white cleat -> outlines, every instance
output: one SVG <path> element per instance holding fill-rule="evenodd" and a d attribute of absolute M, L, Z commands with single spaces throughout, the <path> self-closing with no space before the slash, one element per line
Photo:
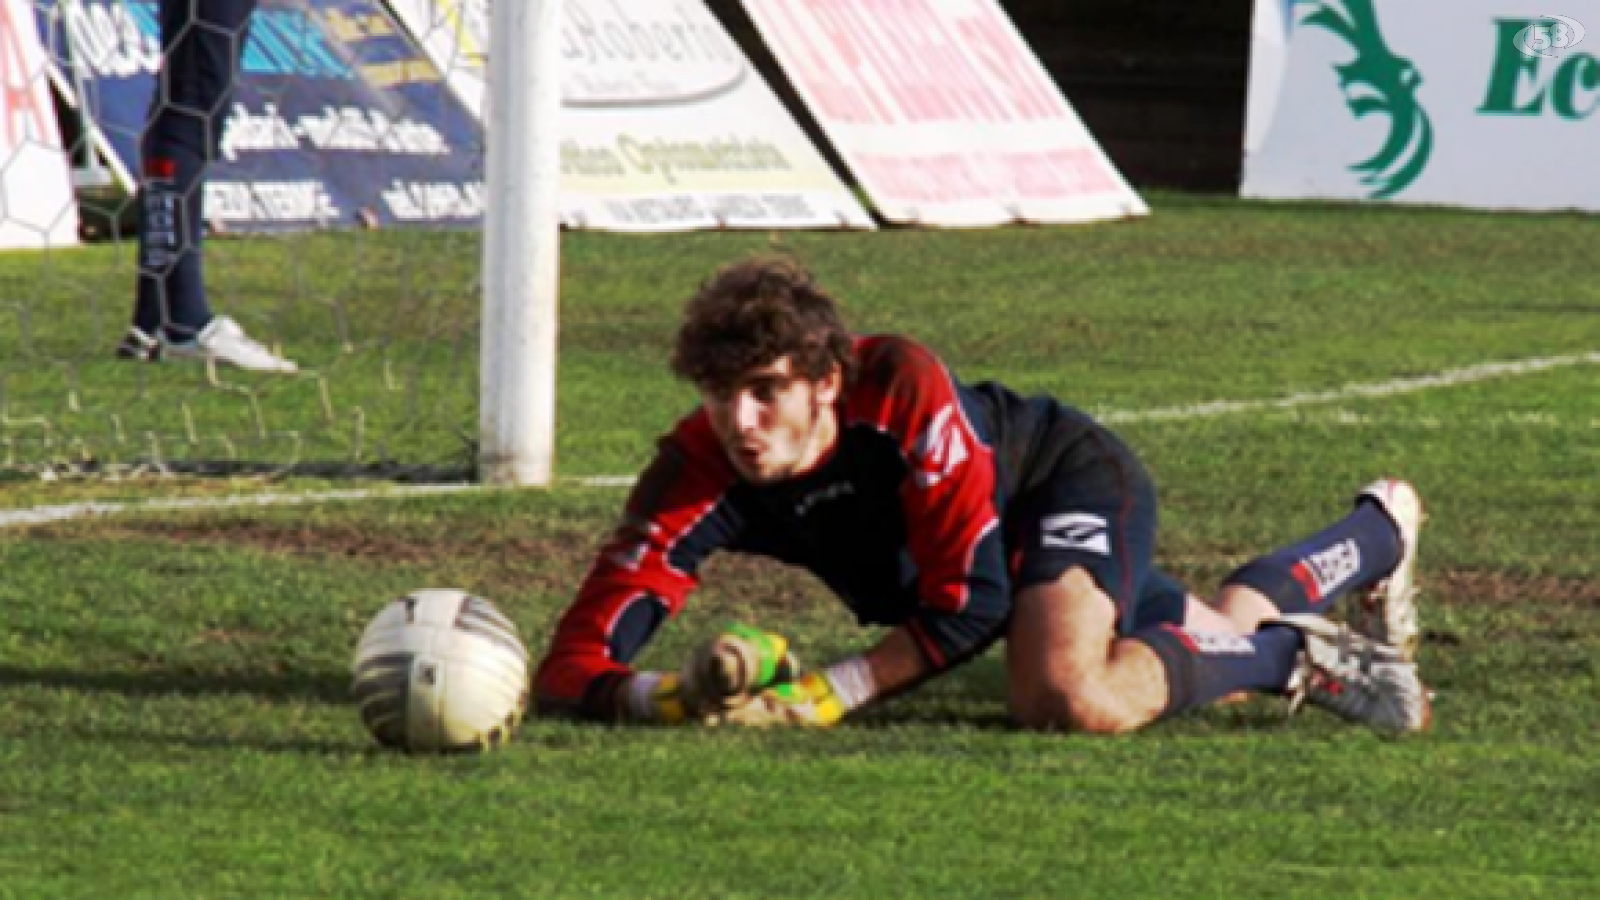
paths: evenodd
<path fill-rule="evenodd" d="M 279 356 L 263 344 L 249 337 L 235 320 L 226 316 L 217 316 L 190 341 L 173 341 L 164 337 L 161 340 L 161 355 L 165 357 L 211 361 L 253 371 L 293 374 L 299 369 L 293 361 Z"/>
<path fill-rule="evenodd" d="M 1399 529 L 1402 546 L 1401 560 L 1389 575 L 1356 600 L 1353 623 L 1362 633 L 1398 648 L 1404 660 L 1414 662 L 1420 645 L 1421 631 L 1417 600 L 1419 589 L 1416 578 L 1416 566 L 1420 529 L 1425 518 L 1421 499 L 1414 486 L 1404 480 L 1384 479 L 1373 483 L 1360 492 L 1357 500 L 1370 499 L 1382 508 Z"/>
<path fill-rule="evenodd" d="M 1297 668 L 1287 688 L 1291 712 L 1307 701 L 1345 718 L 1391 734 L 1425 730 L 1431 723 L 1430 694 L 1419 679 L 1415 664 L 1403 658 L 1398 648 L 1369 639 L 1345 626 L 1315 615 L 1291 615 L 1266 623 L 1292 626 L 1302 634 L 1305 643 Z"/>

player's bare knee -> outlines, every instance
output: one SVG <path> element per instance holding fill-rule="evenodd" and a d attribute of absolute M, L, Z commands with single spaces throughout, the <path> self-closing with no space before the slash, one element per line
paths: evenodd
<path fill-rule="evenodd" d="M 1022 728 L 1039 731 L 1069 731 L 1093 734 L 1117 734 L 1131 730 L 1139 724 L 1128 712 L 1126 705 L 1118 702 L 1114 696 L 1095 686 L 1045 684 L 1020 692 L 1012 692 L 1011 709 L 1014 720 Z"/>

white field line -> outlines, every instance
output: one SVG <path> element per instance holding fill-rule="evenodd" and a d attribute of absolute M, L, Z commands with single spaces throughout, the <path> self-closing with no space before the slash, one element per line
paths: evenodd
<path fill-rule="evenodd" d="M 194 497 L 160 498 L 129 503 L 91 501 L 73 504 L 0 511 L 0 528 L 41 524 L 125 513 L 179 510 L 203 510 L 261 506 L 282 506 L 391 497 L 407 497 L 480 491 L 482 487 L 472 484 L 406 486 L 379 490 L 341 490 L 292 494 L 265 494 L 218 497 Z"/>
<path fill-rule="evenodd" d="M 1566 367 L 1600 364 L 1600 350 L 1583 353 L 1523 360 L 1482 363 L 1421 376 L 1364 384 L 1351 384 L 1325 391 L 1304 392 L 1273 399 L 1210 402 L 1185 406 L 1131 411 L 1108 411 L 1097 414 L 1099 420 L 1110 424 L 1136 422 L 1199 419 L 1239 413 L 1282 410 L 1362 398 L 1379 398 L 1537 373 Z M 159 498 L 135 502 L 90 502 L 0 511 L 0 528 L 45 524 L 91 517 L 176 510 L 195 510 L 300 505 L 330 502 L 483 492 L 496 489 L 472 484 L 394 486 L 368 490 L 356 489 L 290 494 L 269 494 L 210 497 Z M 625 487 L 634 484 L 634 476 L 605 476 L 573 479 L 566 482 L 582 487 Z"/>
<path fill-rule="evenodd" d="M 1600 350 L 1584 353 L 1516 361 L 1488 362 L 1426 375 L 1367 384 L 1351 384 L 1326 391 L 1298 393 L 1281 398 L 1239 401 L 1215 401 L 1187 406 L 1135 411 L 1110 411 L 1097 416 L 1102 422 L 1111 423 L 1195 419 L 1245 412 L 1280 410 L 1352 399 L 1384 397 L 1467 384 L 1494 379 L 1518 376 L 1578 365 L 1600 364 Z"/>

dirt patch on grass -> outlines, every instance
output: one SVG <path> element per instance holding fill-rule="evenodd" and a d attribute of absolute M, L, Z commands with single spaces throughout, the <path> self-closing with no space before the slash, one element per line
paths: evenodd
<path fill-rule="evenodd" d="M 461 551 L 463 541 L 447 535 L 436 538 L 342 526 L 297 527 L 264 522 L 234 521 L 203 525 L 148 523 L 121 530 L 147 538 L 156 538 L 176 543 L 249 547 L 271 553 L 375 559 L 398 565 L 421 563 L 455 555 Z"/>
<path fill-rule="evenodd" d="M 389 530 L 323 522 L 313 526 L 241 519 L 197 523 L 161 521 L 130 522 L 109 527 L 102 523 L 93 532 L 95 539 L 125 538 L 165 541 L 183 545 L 247 548 L 273 554 L 322 558 L 346 558 L 384 566 L 439 567 L 471 560 L 487 580 L 481 587 L 489 591 L 502 584 L 519 592 L 546 592 L 563 595 L 574 591 L 591 564 L 605 534 L 589 527 L 529 534 L 504 534 L 485 527 L 463 528 L 457 523 L 443 523 L 434 531 L 411 526 Z M 701 573 L 706 589 L 695 605 L 732 614 L 748 610 L 791 610 L 830 600 L 827 588 L 809 574 L 769 560 L 723 554 L 710 559 Z M 45 527 L 32 532 L 39 537 L 80 540 L 87 534 L 71 527 Z"/>
<path fill-rule="evenodd" d="M 574 590 L 591 563 L 604 535 L 591 527 L 527 534 L 503 534 L 484 527 L 466 528 L 447 522 L 430 531 L 413 526 L 389 530 L 325 522 L 314 527 L 238 518 L 201 524 L 152 520 L 94 529 L 96 538 L 118 535 L 170 541 L 181 544 L 243 546 L 277 554 L 351 558 L 385 565 L 425 567 L 474 558 L 520 588 L 545 588 L 561 594 Z M 712 603 L 730 610 L 793 610 L 831 601 L 828 589 L 807 573 L 768 560 L 720 554 L 709 561 L 702 572 L 706 592 L 698 604 Z M 1531 602 L 1600 609 L 1600 579 L 1467 569 L 1424 572 L 1424 588 L 1434 603 L 1501 605 Z M 1191 553 L 1160 563 L 1197 593 L 1208 594 L 1238 562 L 1231 554 L 1219 554 L 1215 559 Z M 36 529 L 34 535 L 67 539 L 84 535 L 67 526 Z"/>
<path fill-rule="evenodd" d="M 1525 603 L 1531 601 L 1547 604 L 1600 608 L 1600 578 L 1580 578 L 1545 575 L 1533 575 L 1476 570 L 1452 570 L 1430 575 L 1424 587 L 1432 596 L 1452 602 L 1495 605 Z"/>

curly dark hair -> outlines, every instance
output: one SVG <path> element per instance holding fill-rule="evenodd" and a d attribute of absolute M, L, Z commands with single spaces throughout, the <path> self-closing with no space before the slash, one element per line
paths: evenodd
<path fill-rule="evenodd" d="M 846 385 L 853 380 L 856 368 L 852 338 L 842 319 L 835 299 L 817 285 L 812 275 L 794 261 L 784 257 L 755 257 L 723 267 L 688 301 L 671 360 L 674 374 L 704 390 L 730 389 L 749 371 L 789 357 L 796 375 L 815 381 L 824 378 L 837 366 Z"/>

